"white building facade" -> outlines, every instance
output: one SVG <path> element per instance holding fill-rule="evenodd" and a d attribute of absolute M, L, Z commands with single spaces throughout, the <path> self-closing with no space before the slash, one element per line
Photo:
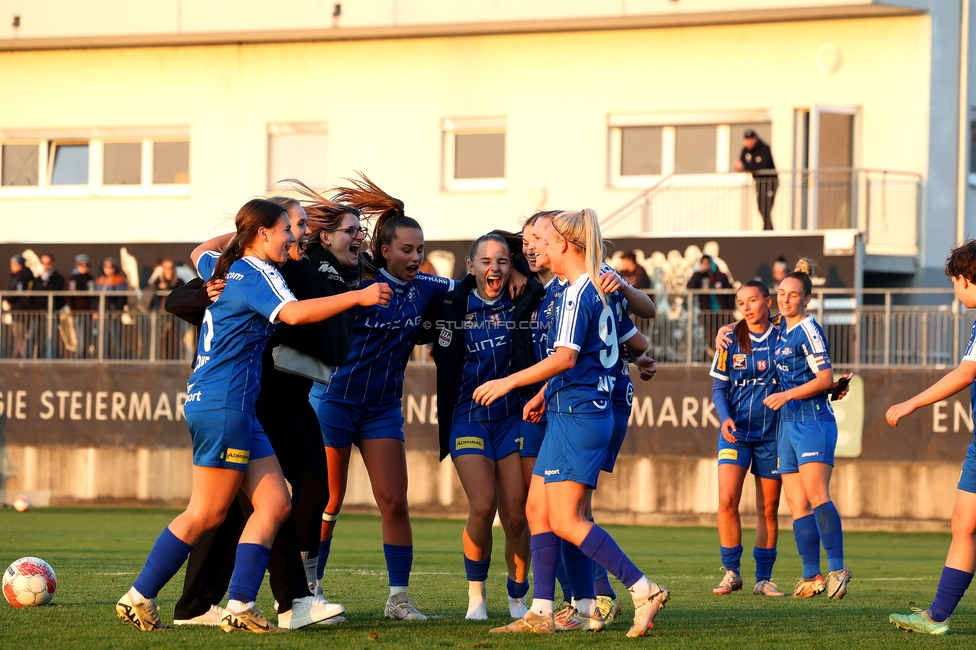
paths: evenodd
<path fill-rule="evenodd" d="M 747 127 L 769 142 L 781 176 L 774 223 L 778 230 L 852 229 L 860 233 L 865 284 L 943 285 L 942 264 L 953 241 L 976 234 L 976 165 L 970 162 L 970 122 L 976 118 L 969 8 L 964 0 L 628 0 L 613 3 L 582 0 L 379 0 L 311 1 L 160 0 L 152 3 L 0 0 L 0 243 L 197 242 L 227 230 L 236 209 L 252 196 L 274 194 L 273 182 L 291 176 L 325 189 L 360 170 L 404 203 L 432 240 L 471 239 L 491 228 L 514 228 L 535 209 L 592 207 L 608 217 L 650 189 L 660 201 L 654 218 L 616 226 L 621 235 L 740 231 L 762 228 L 752 200 L 737 199 L 699 219 L 703 205 L 725 200 L 723 187 L 752 181 L 732 172 Z M 841 198 L 822 189 L 839 178 Z"/>

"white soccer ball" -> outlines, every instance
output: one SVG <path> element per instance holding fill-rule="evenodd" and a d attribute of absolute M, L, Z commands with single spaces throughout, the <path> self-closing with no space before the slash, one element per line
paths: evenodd
<path fill-rule="evenodd" d="M 31 501 L 29 497 L 25 494 L 21 494 L 16 497 L 13 503 L 14 509 L 18 512 L 24 512 L 28 511 L 31 507 Z"/>
<path fill-rule="evenodd" d="M 14 607 L 27 607 L 47 604 L 52 598 L 56 590 L 57 580 L 54 572 L 50 565 L 43 560 L 33 557 L 24 557 L 13 562 L 4 573 L 2 583 L 2 590 L 5 598 Z"/>

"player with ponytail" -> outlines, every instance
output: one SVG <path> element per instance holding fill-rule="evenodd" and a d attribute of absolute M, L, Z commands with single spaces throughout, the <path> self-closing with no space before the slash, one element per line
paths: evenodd
<path fill-rule="evenodd" d="M 840 516 L 830 497 L 829 488 L 838 431 L 829 396 L 834 385 L 832 367 L 824 334 L 819 324 L 805 311 L 812 294 L 812 262 L 801 258 L 794 272 L 787 274 L 780 284 L 777 297 L 781 319 L 776 338 L 774 358 L 776 365 L 779 390 L 766 397 L 763 403 L 778 414 L 777 465 L 793 520 L 794 535 L 803 564 L 803 577 L 795 586 L 794 597 L 812 597 L 826 590 L 830 599 L 842 599 L 846 593 L 851 574 L 844 562 L 843 536 Z M 820 542 L 826 551 L 829 567 L 828 579 L 824 581 L 820 567 Z"/>
<path fill-rule="evenodd" d="M 618 360 L 618 343 L 614 315 L 600 286 L 600 271 L 604 252 L 596 214 L 591 210 L 561 212 L 553 218 L 541 243 L 536 242 L 536 257 L 547 256 L 553 272 L 568 284 L 557 306 L 554 328 L 548 333 L 550 356 L 529 368 L 477 387 L 473 398 L 486 407 L 516 388 L 546 381 L 545 391 L 525 405 L 524 416 L 536 420 L 543 409 L 548 413 L 548 425 L 530 485 L 526 512 L 532 536 L 530 541 L 534 581 L 532 608 L 523 618 L 492 632 L 554 632 L 553 607 L 556 568 L 563 538 L 579 548 L 586 557 L 608 568 L 631 591 L 636 611 L 628 636 L 643 636 L 669 597 L 667 590 L 648 580 L 604 530 L 583 516 L 589 493 L 595 487 L 612 437 L 613 423 L 611 396 Z M 605 627 L 593 593 L 593 563 L 579 567 L 582 593 L 574 594 L 580 616 L 588 620 L 585 629 L 598 630 Z"/>
<path fill-rule="evenodd" d="M 381 515 L 385 558 L 389 575 L 390 595 L 383 612 L 387 618 L 403 620 L 426 620 L 406 594 L 413 560 L 413 541 L 407 502 L 407 475 L 401 402 L 405 368 L 426 308 L 453 288 L 453 281 L 419 272 L 424 256 L 424 236 L 419 222 L 405 215 L 403 202 L 387 194 L 364 175 L 337 190 L 331 200 L 356 209 L 365 217 L 375 219 L 371 259 L 362 259 L 373 278 L 362 283 L 365 288 L 378 282 L 388 284 L 394 291 L 389 305 L 359 309 L 353 327 L 349 356 L 336 369 L 328 383 L 315 382 L 310 397 L 318 415 L 328 461 L 330 496 L 323 518 L 317 570 L 321 576 L 330 552 L 333 534 L 345 494 L 351 446 L 357 444 L 369 475 L 375 499 Z"/>
<path fill-rule="evenodd" d="M 199 539 L 221 522 L 241 487 L 255 508 L 241 535 L 230 585 L 230 599 L 221 627 L 227 631 L 269 632 L 275 629 L 253 605 L 264 576 L 274 536 L 292 509 L 281 468 L 254 412 L 261 371 L 261 352 L 279 322 L 296 325 L 320 321 L 355 306 L 387 304 L 392 292 L 383 284 L 343 295 L 297 301 L 273 265 L 284 263 L 295 241 L 286 211 L 280 204 L 256 198 L 243 205 L 235 220 L 236 232 L 205 242 L 190 254 L 202 278 L 222 278 L 227 282 L 222 294 L 205 312 L 195 368 L 188 382 L 184 410 L 193 443 L 193 484 L 188 508 L 171 522 L 157 540 L 138 579 L 116 605 L 117 615 L 145 632 L 163 628 L 155 601 L 158 591 L 176 574 Z"/>

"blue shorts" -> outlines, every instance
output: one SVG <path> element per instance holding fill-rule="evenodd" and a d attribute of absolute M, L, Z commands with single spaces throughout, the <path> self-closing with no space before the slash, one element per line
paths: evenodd
<path fill-rule="evenodd" d="M 564 481 L 571 481 L 595 488 L 613 433 L 613 414 L 609 411 L 597 414 L 588 414 L 549 412 L 547 431 L 532 474 L 543 477 L 546 483 Z"/>
<path fill-rule="evenodd" d="M 312 402 L 317 414 L 325 446 L 332 448 L 346 448 L 365 439 L 397 439 L 404 442 L 404 420 L 400 404 L 383 408 L 326 396 L 320 400 Z"/>
<path fill-rule="evenodd" d="M 451 426 L 449 442 L 451 457 L 455 458 L 459 456 L 473 454 L 485 456 L 496 462 L 505 457 L 518 451 L 520 442 L 520 432 L 521 414 L 516 414 L 502 420 L 467 422 L 454 422 Z"/>
<path fill-rule="evenodd" d="M 780 419 L 778 423 L 777 442 L 777 469 L 779 474 L 797 473 L 800 465 L 811 462 L 821 462 L 833 466 L 838 433 L 836 421 L 830 420 L 787 421 Z"/>
<path fill-rule="evenodd" d="M 753 474 L 762 478 L 772 478 L 779 479 L 777 468 L 777 442 L 772 440 L 753 442 L 738 441 L 734 443 L 727 442 L 720 432 L 718 439 L 718 465 L 731 464 L 746 468 L 751 468 Z"/>
<path fill-rule="evenodd" d="M 963 464 L 957 489 L 972 493 L 976 493 L 976 439 L 969 446 L 967 450 L 967 454 Z"/>
<path fill-rule="evenodd" d="M 522 420 L 520 427 L 520 434 L 521 438 L 519 450 L 521 457 L 528 457 L 533 458 L 538 457 L 541 446 L 546 433 L 547 423 L 547 419 L 537 423 L 532 423 Z"/>
<path fill-rule="evenodd" d="M 255 460 L 275 455 L 274 451 L 262 427 L 254 415 L 233 409 L 214 409 L 210 410 L 185 412 L 185 416 L 191 435 L 193 446 L 193 466 L 246 470 L 249 460 Z"/>
<path fill-rule="evenodd" d="M 619 411 L 613 411 L 613 426 L 611 438 L 604 461 L 601 467 L 602 471 L 612 473 L 623 442 L 627 431 L 630 414 L 629 408 L 626 414 Z"/>

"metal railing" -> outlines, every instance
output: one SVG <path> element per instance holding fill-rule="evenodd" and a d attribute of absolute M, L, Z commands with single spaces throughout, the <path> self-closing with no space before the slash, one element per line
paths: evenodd
<path fill-rule="evenodd" d="M 136 291 L 109 293 L 93 292 L 0 292 L 0 299 L 14 303 L 26 297 L 47 305 L 35 304 L 33 309 L 4 309 L 0 315 L 0 361 L 40 360 L 82 362 L 155 362 L 189 364 L 197 346 L 193 327 L 162 310 L 158 304 L 139 308 Z M 969 340 L 974 314 L 968 314 L 949 289 L 816 289 L 808 310 L 824 328 L 833 364 L 856 369 L 893 366 L 939 368 L 955 365 Z M 701 309 L 700 294 L 733 295 L 733 290 L 712 291 L 661 288 L 647 291 L 658 307 L 657 319 L 635 319 L 640 331 L 647 336 L 651 355 L 661 364 L 708 365 L 711 361 L 715 333 L 720 326 L 737 320 L 737 311 Z M 54 309 L 61 298 L 78 296 L 91 298 L 90 310 Z M 113 302 L 124 295 L 128 300 L 127 309 L 112 309 Z M 412 358 L 420 363 L 427 360 L 425 350 L 419 347 Z M 154 297 L 164 299 L 168 292 L 158 292 Z"/>
<path fill-rule="evenodd" d="M 190 363 L 196 348 L 196 336 L 191 325 L 162 310 L 162 302 L 169 292 L 156 292 L 149 301 L 146 292 L 133 291 L 119 292 L 0 292 L 3 308 L 0 314 L 0 360 L 27 360 L 34 359 L 70 361 L 159 362 Z M 75 310 L 63 305 L 67 298 L 88 308 Z"/>
<path fill-rule="evenodd" d="M 668 175 L 601 221 L 601 230 L 605 237 L 643 236 L 687 232 L 734 232 L 763 230 L 763 222 L 757 202 L 757 188 L 776 190 L 770 216 L 775 230 L 856 229 L 863 232 L 868 254 L 916 255 L 922 195 L 922 178 L 918 173 L 853 168 L 786 170 L 754 178 L 746 173 Z"/>

